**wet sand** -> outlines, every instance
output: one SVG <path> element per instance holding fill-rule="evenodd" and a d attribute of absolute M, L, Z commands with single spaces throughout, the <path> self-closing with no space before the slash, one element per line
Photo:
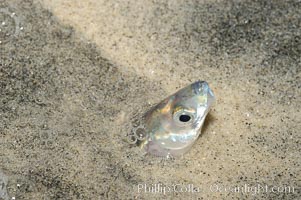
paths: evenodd
<path fill-rule="evenodd" d="M 301 70 L 301 1 L 212 1 L 98 1 L 94 0 L 80 1 L 61 1 L 57 0 L 25 1 L 0 1 L 0 20 L 6 22 L 1 24 L 0 87 L 0 199 L 189 199 L 298 199 L 301 195 L 301 147 L 300 143 L 301 117 L 300 109 L 301 101 L 300 82 Z M 217 101 L 209 115 L 200 137 L 190 151 L 181 158 L 165 159 L 142 155 L 138 148 L 125 143 L 125 137 L 133 118 L 178 89 L 198 79 L 206 80 L 216 95 Z M 258 184 L 269 189 L 254 192 Z M 291 191 L 283 191 L 284 187 L 290 187 Z M 282 191 L 272 192 L 273 187 Z M 249 192 L 242 189 L 246 187 L 251 188 Z M 232 189 L 241 188 L 239 192 Z"/>

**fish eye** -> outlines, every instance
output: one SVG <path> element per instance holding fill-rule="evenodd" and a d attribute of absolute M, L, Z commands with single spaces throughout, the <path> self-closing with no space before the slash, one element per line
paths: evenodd
<path fill-rule="evenodd" d="M 177 111 L 177 108 L 173 114 L 173 118 L 179 125 L 184 126 L 188 125 L 192 123 L 194 119 L 194 112 L 191 110 L 183 108 L 179 108 Z"/>
<path fill-rule="evenodd" d="M 179 116 L 179 121 L 184 122 L 189 122 L 191 120 L 191 116 L 190 116 L 186 114 L 183 114 Z"/>

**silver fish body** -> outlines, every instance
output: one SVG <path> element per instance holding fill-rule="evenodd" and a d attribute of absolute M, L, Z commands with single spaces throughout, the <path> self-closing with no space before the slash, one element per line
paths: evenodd
<path fill-rule="evenodd" d="M 140 147 L 150 154 L 158 156 L 180 156 L 189 150 L 200 134 L 200 130 L 215 98 L 213 93 L 209 87 L 208 83 L 204 81 L 198 81 L 185 87 L 164 100 L 147 112 L 144 116 L 144 123 L 145 131 L 143 139 L 139 140 Z"/>

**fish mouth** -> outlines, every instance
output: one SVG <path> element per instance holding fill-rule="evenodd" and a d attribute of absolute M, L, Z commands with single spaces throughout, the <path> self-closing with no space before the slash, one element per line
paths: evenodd
<path fill-rule="evenodd" d="M 208 88 L 207 89 L 207 103 L 208 107 L 211 107 L 212 105 L 215 101 L 215 96 L 213 92 L 210 88 L 208 84 L 207 83 Z"/>
<path fill-rule="evenodd" d="M 204 96 L 204 95 L 207 96 L 207 104 L 209 108 L 212 104 L 213 104 L 215 100 L 215 96 L 213 92 L 210 88 L 208 83 L 205 81 L 198 80 L 197 82 L 196 80 L 196 82 L 192 84 L 192 88 L 195 94 L 197 95 Z"/>

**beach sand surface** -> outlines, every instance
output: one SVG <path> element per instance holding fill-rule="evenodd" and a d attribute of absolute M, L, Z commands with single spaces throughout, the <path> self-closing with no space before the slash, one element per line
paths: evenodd
<path fill-rule="evenodd" d="M 248 0 L 160 1 L 125 0 L 121 1 L 81 0 L 5 0 L 0 2 L 0 164 L 0 199 L 179 199 L 298 199 L 301 195 L 301 110 L 301 2 L 297 0 L 252 1 Z M 207 81 L 215 94 L 216 101 L 205 122 L 201 135 L 188 153 L 179 158 L 169 159 L 159 158 L 142 154 L 138 147 L 132 146 L 125 141 L 132 122 L 152 106 L 179 89 L 199 79 Z"/>

